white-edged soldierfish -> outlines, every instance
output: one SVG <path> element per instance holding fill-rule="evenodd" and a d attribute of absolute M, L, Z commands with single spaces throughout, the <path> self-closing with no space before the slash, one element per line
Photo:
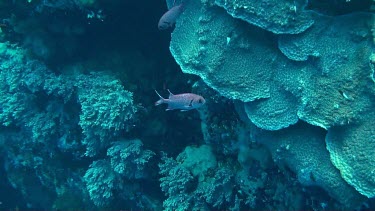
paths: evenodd
<path fill-rule="evenodd" d="M 163 98 L 155 89 L 156 94 L 161 98 L 159 100 L 155 102 L 156 106 L 164 103 L 168 104 L 166 111 L 170 110 L 174 110 L 178 109 L 182 111 L 185 111 L 199 108 L 200 107 L 205 104 L 205 99 L 201 96 L 196 94 L 190 93 L 177 94 L 175 95 L 171 93 L 169 89 L 168 90 L 169 94 L 169 98 L 167 99 Z"/>

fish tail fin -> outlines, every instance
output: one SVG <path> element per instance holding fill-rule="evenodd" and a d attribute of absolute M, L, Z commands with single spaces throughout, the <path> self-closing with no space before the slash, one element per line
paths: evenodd
<path fill-rule="evenodd" d="M 155 89 L 156 94 L 158 95 L 160 99 L 159 100 L 155 102 L 156 107 L 157 106 L 164 103 L 165 101 L 165 100 Z"/>

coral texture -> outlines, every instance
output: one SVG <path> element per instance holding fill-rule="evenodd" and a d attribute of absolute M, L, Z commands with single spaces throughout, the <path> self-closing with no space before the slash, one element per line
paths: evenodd
<path fill-rule="evenodd" d="M 224 8 L 232 16 L 243 20 L 267 30 L 268 30 L 276 34 L 295 34 L 303 32 L 313 24 L 314 20 L 310 11 L 306 11 L 305 7 L 308 1 L 304 0 L 287 1 L 273 0 L 250 1 L 244 0 L 215 0 L 216 4 Z"/>
<path fill-rule="evenodd" d="M 270 149 L 274 160 L 281 165 L 285 165 L 297 174 L 297 176 L 300 183 L 307 186 L 317 185 L 326 190 L 330 195 L 341 203 L 347 209 L 351 209 L 357 207 L 364 201 L 363 197 L 341 177 L 340 172 L 330 161 L 330 155 L 325 146 L 325 131 L 319 128 L 301 123 L 294 126 L 274 132 L 264 132 L 264 133 L 259 140 Z"/>
<path fill-rule="evenodd" d="M 374 139 L 375 135 L 374 126 L 374 113 L 368 115 L 368 120 L 355 125 L 340 127 L 340 126 L 329 129 L 326 139 L 327 148 L 330 153 L 330 157 L 333 164 L 339 169 L 342 176 L 348 184 L 352 185 L 358 192 L 369 198 L 373 198 L 375 195 L 375 158 L 373 154 L 375 147 L 375 143 Z"/>
<path fill-rule="evenodd" d="M 125 90 L 118 80 L 117 80 L 105 74 L 93 73 L 92 74 L 78 77 L 78 101 L 81 105 L 81 111 L 79 124 L 81 127 L 85 137 L 83 142 L 87 147 L 86 156 L 94 156 L 101 149 L 109 145 L 109 140 L 122 130 L 130 128 L 130 122 L 136 110 L 133 104 L 132 97 L 132 93 Z"/>

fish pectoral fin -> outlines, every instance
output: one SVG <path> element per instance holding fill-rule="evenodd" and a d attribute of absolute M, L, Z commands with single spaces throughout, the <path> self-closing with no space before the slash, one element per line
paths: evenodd
<path fill-rule="evenodd" d="M 192 104 L 193 100 L 192 99 L 187 107 L 192 107 L 193 105 Z"/>

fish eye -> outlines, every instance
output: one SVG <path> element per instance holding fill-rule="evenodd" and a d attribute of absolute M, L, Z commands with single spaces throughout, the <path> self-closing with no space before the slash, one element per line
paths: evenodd
<path fill-rule="evenodd" d="M 203 101 L 204 100 L 200 99 L 199 98 L 198 103 L 203 103 Z"/>

